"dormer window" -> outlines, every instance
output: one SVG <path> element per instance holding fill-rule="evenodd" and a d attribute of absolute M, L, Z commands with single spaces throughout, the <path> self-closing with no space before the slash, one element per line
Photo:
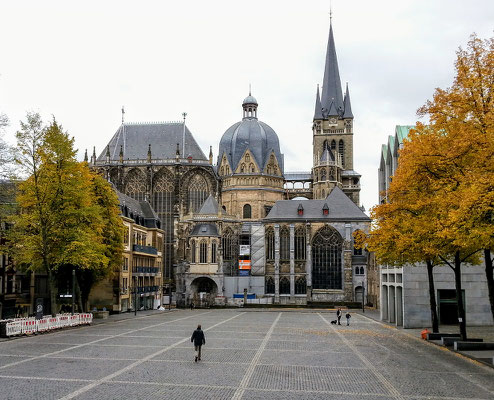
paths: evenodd
<path fill-rule="evenodd" d="M 323 215 L 329 215 L 329 208 L 327 204 L 328 203 L 325 203 L 322 210 L 323 211 Z"/>
<path fill-rule="evenodd" d="M 303 216 L 304 210 L 303 206 L 301 205 L 303 204 L 299 204 L 297 211 L 297 212 L 299 216 Z"/>

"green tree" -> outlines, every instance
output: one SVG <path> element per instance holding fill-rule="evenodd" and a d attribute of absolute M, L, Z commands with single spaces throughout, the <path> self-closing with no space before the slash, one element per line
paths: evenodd
<path fill-rule="evenodd" d="M 26 122 L 21 122 L 21 130 L 17 132 L 18 151 L 17 162 L 23 169 L 28 178 L 18 185 L 17 203 L 22 211 L 12 218 L 14 226 L 11 239 L 14 257 L 18 265 L 22 265 L 32 271 L 42 271 L 48 275 L 51 309 L 52 314 L 56 313 L 57 271 L 64 266 L 69 265 L 81 270 L 92 269 L 106 271 L 111 262 L 110 252 L 105 235 L 107 231 L 107 222 L 104 218 L 102 207 L 94 195 L 95 177 L 86 164 L 78 162 L 75 157 L 76 153 L 73 147 L 74 140 L 65 132 L 55 119 L 45 128 L 38 114 L 28 113 Z M 111 257 L 119 257 L 118 248 L 116 254 Z"/>

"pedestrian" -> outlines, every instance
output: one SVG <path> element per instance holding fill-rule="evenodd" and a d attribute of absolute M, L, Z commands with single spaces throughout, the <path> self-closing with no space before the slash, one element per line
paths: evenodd
<path fill-rule="evenodd" d="M 192 311 L 194 308 L 194 304 L 191 300 L 190 305 L 190 310 Z"/>
<path fill-rule="evenodd" d="M 205 337 L 204 333 L 201 328 L 201 325 L 199 324 L 196 329 L 193 333 L 191 338 L 191 342 L 193 342 L 195 347 L 196 356 L 195 357 L 195 362 L 202 360 L 201 359 L 201 348 L 205 343 Z"/>
<path fill-rule="evenodd" d="M 347 312 L 345 316 L 347 321 L 347 326 L 349 326 L 351 316 L 349 312 Z"/>
<path fill-rule="evenodd" d="M 341 325 L 340 321 L 342 313 L 341 310 L 341 308 L 338 308 L 336 315 L 337 315 L 337 324 L 340 325 Z"/>

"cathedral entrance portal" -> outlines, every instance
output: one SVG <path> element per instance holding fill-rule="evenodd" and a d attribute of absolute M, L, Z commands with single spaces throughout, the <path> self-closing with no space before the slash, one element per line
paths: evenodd
<path fill-rule="evenodd" d="M 191 290 L 191 297 L 193 302 L 196 307 L 209 307 L 214 304 L 214 300 L 217 294 L 218 290 L 217 284 L 211 279 L 207 277 L 200 277 L 193 280 L 190 286 Z"/>

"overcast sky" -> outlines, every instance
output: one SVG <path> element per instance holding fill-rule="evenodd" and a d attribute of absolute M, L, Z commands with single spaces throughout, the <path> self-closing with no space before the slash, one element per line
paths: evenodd
<path fill-rule="evenodd" d="M 125 106 L 127 122 L 180 121 L 182 112 L 187 111 L 187 124 L 206 155 L 211 144 L 216 159 L 219 140 L 226 129 L 241 118 L 241 104 L 250 84 L 259 104 L 258 117 L 277 132 L 285 159 L 285 171 L 310 171 L 312 163 L 312 124 L 316 85 L 322 81 L 329 26 L 329 0 L 291 1 L 241 1 L 39 1 L 3 0 L 0 4 L 0 111 L 8 115 L 12 124 L 7 130 L 7 139 L 11 141 L 27 111 L 38 111 L 47 120 L 53 115 L 75 139 L 80 158 L 95 145 L 99 155 L 121 122 L 121 107 Z M 349 83 L 354 119 L 354 168 L 362 174 L 361 202 L 368 209 L 377 202 L 377 173 L 381 146 L 394 131 L 395 125 L 414 124 L 418 107 L 431 97 L 435 87 L 449 87 L 454 75 L 453 63 L 457 46 L 464 46 L 473 31 L 483 38 L 492 37 L 494 25 L 494 2 L 490 0 L 403 0 L 397 1 L 333 0 L 333 27 L 342 84 Z"/>

